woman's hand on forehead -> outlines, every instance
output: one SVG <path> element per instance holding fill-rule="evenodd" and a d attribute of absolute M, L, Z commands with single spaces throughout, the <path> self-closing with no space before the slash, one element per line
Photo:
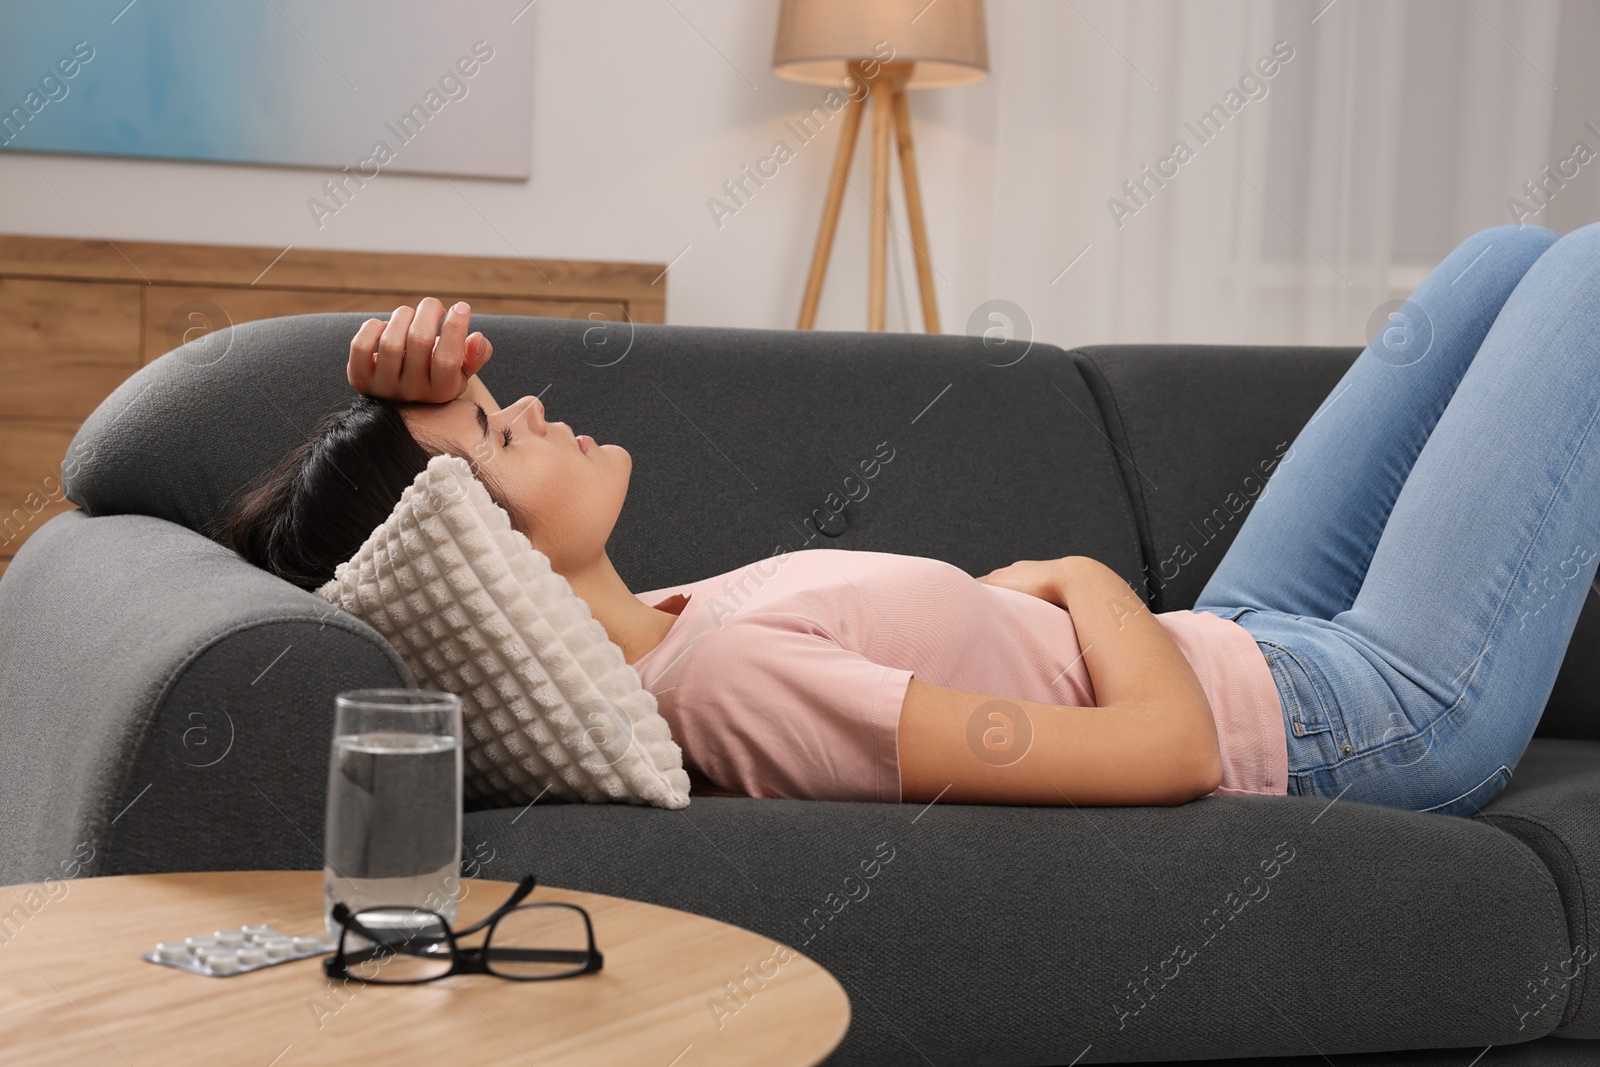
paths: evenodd
<path fill-rule="evenodd" d="M 464 300 L 446 310 L 442 302 L 431 296 L 422 298 L 414 308 L 403 305 L 394 310 L 387 321 L 373 317 L 365 321 L 352 339 L 346 375 L 352 387 L 367 395 L 400 402 L 445 403 L 461 397 L 477 373 L 492 355 L 492 345 L 481 332 L 467 333 L 472 309 Z"/>

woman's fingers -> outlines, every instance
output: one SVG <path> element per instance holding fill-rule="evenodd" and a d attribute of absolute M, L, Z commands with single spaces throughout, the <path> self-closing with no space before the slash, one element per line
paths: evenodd
<path fill-rule="evenodd" d="M 454 399 L 460 396 L 471 373 L 466 367 L 466 348 L 467 330 L 470 320 L 470 307 L 465 301 L 455 303 L 445 314 L 438 339 L 434 346 L 429 373 L 429 383 L 435 400 L 440 402 Z"/>
<path fill-rule="evenodd" d="M 401 305 L 392 312 L 378 343 L 376 360 L 370 392 L 375 396 L 391 398 L 396 397 L 406 352 L 407 334 L 414 316 L 414 310 L 406 305 Z"/>
<path fill-rule="evenodd" d="M 466 355 L 464 369 L 465 375 L 469 377 L 477 373 L 489 360 L 492 355 L 492 345 L 481 332 L 474 332 L 467 338 L 465 347 Z"/>
<path fill-rule="evenodd" d="M 346 374 L 352 386 L 365 394 L 403 402 L 442 403 L 461 397 L 472 376 L 488 361 L 493 348 L 481 332 L 467 333 L 472 309 L 462 300 L 447 310 L 441 301 L 431 296 L 422 298 L 414 308 L 402 304 L 391 313 L 387 322 L 373 317 L 362 324 L 352 340 Z"/>
<path fill-rule="evenodd" d="M 1055 603 L 1059 590 L 1059 561 L 1023 560 L 995 570 L 976 579 L 979 583 L 1010 589 Z"/>
<path fill-rule="evenodd" d="M 374 376 L 374 355 L 385 324 L 382 319 L 368 318 L 353 337 L 350 347 L 347 369 L 347 378 L 351 386 L 359 392 L 367 393 L 371 389 Z"/>
<path fill-rule="evenodd" d="M 430 366 L 444 308 L 442 302 L 431 296 L 419 300 L 407 334 L 406 354 L 400 377 L 400 388 L 404 398 L 413 401 L 437 402 L 453 397 L 436 397 L 432 388 Z"/>

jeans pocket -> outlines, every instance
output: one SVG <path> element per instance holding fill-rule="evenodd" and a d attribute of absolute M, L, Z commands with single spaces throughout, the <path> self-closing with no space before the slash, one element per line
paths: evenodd
<path fill-rule="evenodd" d="M 1421 810 L 1426 812 L 1467 817 L 1474 815 L 1485 805 L 1502 791 L 1512 775 L 1511 769 L 1502 765 L 1485 780 L 1455 799 L 1439 805 Z"/>
<path fill-rule="evenodd" d="M 1291 684 L 1292 690 L 1305 695 L 1294 701 L 1294 706 L 1285 709 L 1286 728 L 1295 736 L 1302 737 L 1333 732 L 1334 725 L 1321 700 L 1316 695 L 1316 688 L 1304 666 L 1282 645 L 1264 638 L 1257 638 L 1257 646 L 1261 647 L 1273 672 L 1281 672 L 1287 677 L 1296 678 L 1302 683 L 1299 687 Z"/>
<path fill-rule="evenodd" d="M 1191 610 L 1198 612 L 1202 611 L 1213 614 L 1226 621 L 1237 621 L 1243 614 L 1257 610 L 1246 607 L 1222 607 L 1202 608 L 1196 607 Z"/>

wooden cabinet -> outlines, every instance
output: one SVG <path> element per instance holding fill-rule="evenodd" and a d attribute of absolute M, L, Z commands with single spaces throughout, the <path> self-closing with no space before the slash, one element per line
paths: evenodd
<path fill-rule="evenodd" d="M 141 365 L 140 325 L 142 310 L 141 286 L 126 284 L 64 281 L 0 276 L 0 415 L 0 419 L 66 419 L 77 425 L 125 378 Z"/>
<path fill-rule="evenodd" d="M 0 515 L 0 576 L 17 549 L 35 529 L 54 515 L 73 506 L 66 501 L 61 478 L 61 463 L 80 420 L 44 420 L 0 418 L 0 497 L 6 504 Z"/>
<path fill-rule="evenodd" d="M 79 424 L 122 380 L 146 362 L 206 332 L 247 321 L 292 314 L 343 311 L 386 312 L 427 295 L 471 302 L 475 313 L 595 318 L 659 323 L 665 321 L 665 264 L 350 252 L 48 238 L 0 235 L 0 575 L 28 535 L 51 516 L 72 506 L 62 495 L 60 462 Z"/>

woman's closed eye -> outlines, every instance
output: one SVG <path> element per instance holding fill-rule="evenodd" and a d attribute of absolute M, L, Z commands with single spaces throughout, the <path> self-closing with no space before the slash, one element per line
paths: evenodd
<path fill-rule="evenodd" d="M 512 441 L 512 435 L 509 427 L 503 427 L 500 432 L 504 445 L 509 446 Z"/>

